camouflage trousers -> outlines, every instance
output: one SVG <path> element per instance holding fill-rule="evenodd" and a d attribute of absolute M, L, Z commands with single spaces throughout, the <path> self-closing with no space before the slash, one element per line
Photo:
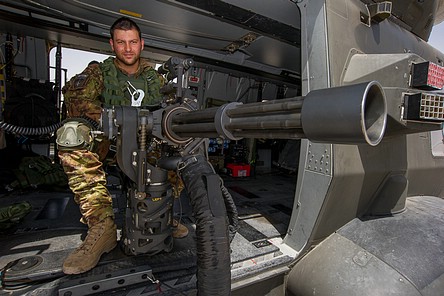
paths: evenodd
<path fill-rule="evenodd" d="M 79 205 L 82 216 L 81 221 L 90 227 L 105 219 L 107 217 L 114 217 L 112 199 L 106 185 L 106 176 L 99 158 L 98 154 L 87 150 L 78 150 L 74 151 L 59 152 L 59 156 L 64 170 L 68 177 L 68 183 L 70 188 L 74 194 L 74 199 Z"/>

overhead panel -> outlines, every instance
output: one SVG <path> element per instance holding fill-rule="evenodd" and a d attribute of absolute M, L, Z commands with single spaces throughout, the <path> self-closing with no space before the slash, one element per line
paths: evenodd
<path fill-rule="evenodd" d="M 243 8 L 236 5 L 241 5 L 241 3 L 238 4 L 228 3 L 224 1 L 205 1 L 183 0 L 177 0 L 177 2 L 183 3 L 209 12 L 217 19 L 227 22 L 231 22 L 235 24 L 264 34 L 273 38 L 287 42 L 300 47 L 300 28 L 295 25 L 290 25 L 280 21 L 280 15 L 276 15 L 276 19 L 267 16 L 256 11 L 256 7 Z M 297 6 L 293 4 L 294 20 L 297 20 L 299 16 Z M 276 11 L 282 11 L 283 7 L 276 3 L 270 8 Z M 261 2 L 259 7 L 264 7 L 264 2 Z M 249 4 L 257 3 L 256 1 Z"/>
<path fill-rule="evenodd" d="M 178 43 L 186 46 L 195 47 L 218 52 L 224 52 L 230 45 L 235 44 L 245 36 L 254 35 L 255 39 L 246 46 L 239 46 L 245 59 L 270 66 L 281 68 L 285 71 L 299 73 L 300 65 L 299 59 L 300 53 L 300 16 L 298 7 L 293 3 L 286 1 L 269 1 L 258 3 L 251 1 L 247 2 L 241 1 L 236 5 L 223 1 L 195 1 L 189 0 L 167 1 L 136 1 L 132 2 L 112 1 L 107 1 L 105 6 L 103 1 L 97 0 L 90 1 L 82 0 L 68 0 L 62 1 L 53 0 L 45 1 L 55 8 L 64 11 L 69 7 L 66 3 L 76 7 L 76 13 L 83 14 L 86 19 L 94 20 L 104 26 L 109 26 L 118 16 L 127 15 L 134 18 L 140 26 L 144 37 L 148 39 L 165 42 Z M 265 11 L 273 11 L 273 14 L 267 15 Z M 228 51 L 227 55 L 233 53 Z M 77 10 L 82 8 L 82 12 Z"/>
<path fill-rule="evenodd" d="M 160 54 L 173 55 L 192 56 L 195 60 L 220 66 L 222 62 L 229 68 L 243 67 L 252 71 L 267 73 L 287 79 L 293 84 L 297 84 L 300 76 L 300 14 L 297 5 L 290 1 L 279 0 L 255 1 L 220 1 L 202 1 L 180 0 L 175 1 L 151 0 L 142 1 L 92 0 L 27 0 L 19 1 L 5 0 L 5 4 L 21 8 L 31 14 L 21 17 L 39 21 L 44 31 L 53 41 L 69 44 L 73 47 L 94 47 L 88 43 L 101 41 L 100 51 L 106 45 L 109 37 L 109 27 L 118 17 L 127 16 L 135 20 L 140 25 L 145 44 L 144 54 L 152 54 L 158 58 Z M 51 33 L 51 25 L 61 20 L 65 23 L 60 25 L 62 32 L 64 28 L 91 36 L 88 42 L 82 39 L 77 40 L 64 33 Z"/>

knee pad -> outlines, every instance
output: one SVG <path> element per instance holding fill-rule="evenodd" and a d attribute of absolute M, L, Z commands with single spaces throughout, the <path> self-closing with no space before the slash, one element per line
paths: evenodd
<path fill-rule="evenodd" d="M 61 127 L 57 131 L 57 135 L 56 142 L 58 146 L 59 151 L 66 151 L 81 150 L 85 149 L 91 151 L 93 147 L 94 138 L 91 133 L 91 128 L 84 123 L 77 121 L 73 120 L 67 122 Z"/>

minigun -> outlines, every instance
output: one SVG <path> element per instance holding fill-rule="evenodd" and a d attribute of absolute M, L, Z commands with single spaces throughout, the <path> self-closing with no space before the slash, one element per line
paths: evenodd
<path fill-rule="evenodd" d="M 377 81 L 312 91 L 305 96 L 278 100 L 244 104 L 235 101 L 218 107 L 199 109 L 194 101 L 186 98 L 179 104 L 175 104 L 153 111 L 141 108 L 118 106 L 103 110 L 101 123 L 103 132 L 108 138 L 119 138 L 122 145 L 118 145 L 119 166 L 128 167 L 123 171 L 136 183 L 135 160 L 135 150 L 146 151 L 147 138 L 154 138 L 161 143 L 173 147 L 179 155 L 193 154 L 195 148 L 206 138 L 223 138 L 233 140 L 239 140 L 243 138 L 292 139 L 308 139 L 314 142 L 340 144 L 360 144 L 365 143 L 375 147 L 382 140 L 385 130 L 387 118 L 387 107 L 383 89 Z"/>
<path fill-rule="evenodd" d="M 125 252 L 132 255 L 143 254 L 154 254 L 172 249 L 173 243 L 171 232 L 172 210 L 172 191 L 168 179 L 168 171 L 177 171 L 183 180 L 196 220 L 196 236 L 198 268 L 197 275 L 199 291 L 206 295 L 212 295 L 211 290 L 218 291 L 230 289 L 230 242 L 237 225 L 237 212 L 230 195 L 204 156 L 205 150 L 203 143 L 206 138 L 220 137 L 233 140 L 245 138 L 294 139 L 306 138 L 315 142 L 378 145 L 384 134 L 387 117 L 387 107 L 383 90 L 377 81 L 313 91 L 305 96 L 271 101 L 245 104 L 232 102 L 219 107 L 200 109 L 194 100 L 186 98 L 153 111 L 148 109 L 125 106 L 115 106 L 110 109 L 102 109 L 101 129 L 105 137 L 117 140 L 117 162 L 121 170 L 129 178 L 128 203 L 122 237 Z"/>

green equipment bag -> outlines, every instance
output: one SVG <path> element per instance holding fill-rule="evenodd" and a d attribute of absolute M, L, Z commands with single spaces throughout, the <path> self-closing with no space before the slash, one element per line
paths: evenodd
<path fill-rule="evenodd" d="M 32 209 L 32 207 L 30 203 L 25 201 L 25 202 L 18 203 L 12 204 L 12 205 L 0 208 L 0 231 L 3 231 L 10 228 L 19 223 L 21 219 L 25 217 Z"/>
<path fill-rule="evenodd" d="M 42 155 L 34 157 L 24 157 L 21 162 L 18 168 L 13 171 L 17 179 L 12 183 L 10 185 L 13 189 L 18 188 L 24 189 L 31 188 L 43 187 L 55 189 L 59 189 L 66 188 L 68 184 L 68 179 L 61 165 L 56 163 L 53 163 L 51 159 L 45 156 Z"/>

